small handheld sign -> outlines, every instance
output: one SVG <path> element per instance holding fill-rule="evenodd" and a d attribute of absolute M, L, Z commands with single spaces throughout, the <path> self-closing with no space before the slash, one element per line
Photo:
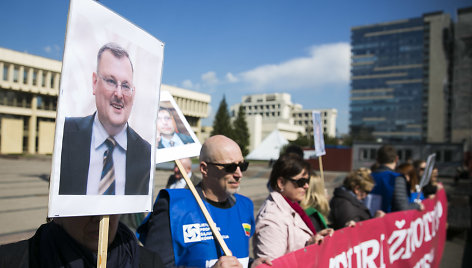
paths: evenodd
<path fill-rule="evenodd" d="M 426 162 L 426 166 L 422 176 L 419 184 L 417 185 L 416 186 L 417 194 L 418 192 L 417 199 L 414 201 L 419 202 L 420 200 L 420 194 L 424 186 L 426 186 L 429 182 L 431 178 L 432 173 L 435 163 L 436 154 L 434 152 L 433 154 L 429 155 Z"/>
<path fill-rule="evenodd" d="M 321 113 L 318 111 L 314 111 L 312 112 L 313 122 L 313 133 L 314 137 L 315 153 L 319 160 L 320 174 L 323 181 L 324 181 L 324 178 L 322 162 L 322 155 L 326 154 L 324 141 L 322 123 L 321 117 Z"/>

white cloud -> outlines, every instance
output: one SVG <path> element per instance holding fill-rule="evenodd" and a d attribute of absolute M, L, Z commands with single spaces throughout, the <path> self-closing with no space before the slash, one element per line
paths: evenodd
<path fill-rule="evenodd" d="M 287 91 L 304 88 L 320 89 L 327 86 L 336 85 L 344 85 L 349 83 L 350 61 L 350 47 L 348 43 L 336 43 L 317 46 L 313 46 L 310 50 L 310 55 L 306 57 L 298 58 L 277 64 L 264 65 L 245 72 L 240 73 L 238 76 L 251 87 L 256 90 L 282 90 Z"/>
<path fill-rule="evenodd" d="M 58 45 L 54 44 L 55 45 L 49 45 L 45 47 L 44 46 L 44 51 L 49 54 L 59 54 L 61 50 L 61 49 Z"/>
<path fill-rule="evenodd" d="M 211 71 L 208 72 L 201 75 L 201 80 L 202 78 L 203 83 L 209 86 L 214 86 L 218 84 L 218 82 L 219 82 L 215 72 Z"/>
<path fill-rule="evenodd" d="M 187 79 L 188 80 L 184 80 L 181 84 L 183 88 L 192 89 L 193 89 L 193 85 L 192 81 Z"/>
<path fill-rule="evenodd" d="M 226 75 L 226 80 L 230 83 L 234 83 L 239 81 L 239 79 L 231 73 L 229 71 Z"/>

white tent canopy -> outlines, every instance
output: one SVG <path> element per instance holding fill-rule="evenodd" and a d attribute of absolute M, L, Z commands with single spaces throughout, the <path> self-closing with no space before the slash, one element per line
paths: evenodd
<path fill-rule="evenodd" d="M 278 159 L 280 150 L 284 145 L 288 144 L 288 142 L 278 130 L 274 130 L 262 141 L 260 145 L 247 155 L 246 159 L 251 160 L 269 160 L 273 159 L 274 160 Z"/>

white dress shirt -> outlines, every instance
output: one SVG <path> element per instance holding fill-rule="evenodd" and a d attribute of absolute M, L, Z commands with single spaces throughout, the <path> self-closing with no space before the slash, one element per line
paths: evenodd
<path fill-rule="evenodd" d="M 109 136 L 98 118 L 98 115 L 96 114 L 93 122 L 91 142 L 90 147 L 90 159 L 88 176 L 87 187 L 87 195 L 97 195 L 99 192 L 99 186 L 103 165 L 103 160 L 104 154 L 107 149 L 107 147 L 104 142 Z M 126 161 L 127 139 L 127 123 L 122 130 L 116 135 L 112 137 L 116 140 L 116 145 L 113 151 L 113 162 L 115 177 L 115 195 L 125 195 L 126 169 Z"/>
<path fill-rule="evenodd" d="M 185 144 L 182 141 L 175 132 L 174 133 L 171 139 L 168 139 L 161 135 L 162 143 L 162 144 L 164 147 L 165 148 L 175 147 L 180 146 Z M 170 145 L 170 141 L 173 141 L 174 143 L 174 145 L 172 146 Z"/>
<path fill-rule="evenodd" d="M 182 176 L 182 178 L 175 182 L 169 186 L 169 189 L 180 189 L 185 188 L 185 187 L 187 184 L 184 178 Z M 192 172 L 188 172 L 187 175 L 188 173 L 188 178 L 191 178 Z"/>

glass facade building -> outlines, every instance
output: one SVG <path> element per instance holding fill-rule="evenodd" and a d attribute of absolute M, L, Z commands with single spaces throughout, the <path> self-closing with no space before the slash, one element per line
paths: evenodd
<path fill-rule="evenodd" d="M 432 102 L 433 98 L 440 98 L 441 96 L 430 97 L 433 91 L 431 84 L 438 84 L 429 79 L 429 75 L 436 75 L 438 71 L 447 81 L 447 71 L 431 69 L 430 55 L 437 49 L 433 42 L 437 42 L 435 38 L 431 38 L 431 34 L 437 34 L 430 27 L 444 27 L 445 23 L 438 25 L 429 21 L 438 17 L 447 22 L 448 18 L 441 13 L 421 16 L 422 17 L 351 28 L 351 51 L 352 55 L 351 70 L 350 119 L 351 136 L 359 140 L 378 140 L 394 142 L 399 141 L 424 141 L 429 139 L 428 128 L 432 122 L 430 116 L 434 116 L 429 111 L 429 106 L 433 105 L 439 107 L 443 110 L 443 104 Z M 444 31 L 439 31 L 441 36 Z M 447 65 L 447 61 L 441 62 Z M 437 120 L 442 119 L 443 115 Z"/>

